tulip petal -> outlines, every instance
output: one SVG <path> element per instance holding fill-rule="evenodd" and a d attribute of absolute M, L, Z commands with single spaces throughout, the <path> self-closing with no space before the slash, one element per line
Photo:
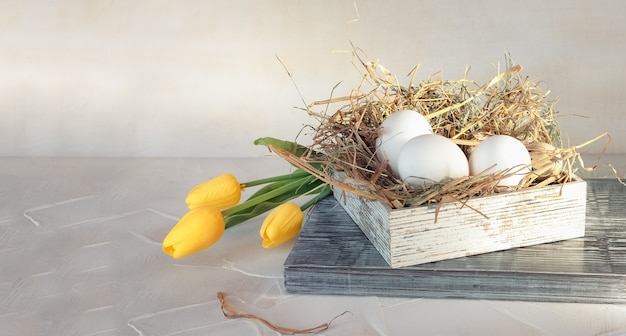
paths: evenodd
<path fill-rule="evenodd" d="M 200 206 L 191 210 L 177 223 L 163 240 L 163 251 L 169 255 L 176 259 L 181 258 L 200 251 L 207 248 L 212 245 L 220 239 L 224 232 L 225 226 L 223 217 L 221 213 L 217 208 L 206 206 Z"/>
<path fill-rule="evenodd" d="M 236 177 L 231 174 L 223 174 L 199 185 L 198 185 L 191 190 L 187 196 L 185 201 L 188 205 L 190 209 L 200 206 L 206 205 L 220 209 L 226 209 L 239 203 L 241 197 L 242 187 L 236 178 Z"/>
<path fill-rule="evenodd" d="M 263 239 L 262 247 L 269 248 L 277 246 L 289 240 L 297 235 L 301 228 L 304 214 L 296 203 L 288 202 L 277 207 L 266 217 L 260 230 L 260 235 Z"/>

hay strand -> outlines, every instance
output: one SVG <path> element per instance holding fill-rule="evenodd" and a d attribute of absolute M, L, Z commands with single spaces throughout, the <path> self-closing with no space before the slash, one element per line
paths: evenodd
<path fill-rule="evenodd" d="M 539 83 L 521 75 L 522 66 L 513 64 L 507 55 L 507 68 L 482 85 L 466 77 L 456 80 L 446 80 L 438 73 L 416 83 L 419 64 L 406 75 L 410 78 L 408 87 L 401 85 L 390 71 L 377 62 L 364 61 L 358 49 L 353 49 L 353 65 L 360 71 L 361 82 L 349 95 L 316 101 L 306 106 L 307 113 L 317 117 L 320 123 L 315 129 L 310 151 L 321 155 L 298 157 L 274 148 L 275 152 L 293 164 L 302 168 L 333 186 L 371 200 L 379 200 L 393 208 L 427 204 L 453 200 L 460 201 L 473 197 L 508 191 L 541 187 L 549 184 L 570 182 L 576 170 L 574 166 L 576 160 L 580 160 L 578 149 L 609 134 L 603 134 L 581 145 L 561 148 L 561 134 L 555 109 L 556 100 L 547 100 L 549 90 L 544 90 Z M 388 168 L 386 162 L 379 160 L 376 154 L 375 142 L 379 135 L 381 122 L 394 112 L 405 109 L 417 111 L 430 121 L 434 133 L 450 138 L 469 156 L 474 147 L 489 136 L 500 134 L 513 136 L 530 148 L 539 144 L 553 146 L 554 150 L 543 152 L 540 160 L 534 160 L 531 166 L 489 175 L 480 175 L 436 183 L 426 190 L 406 184 Z M 525 168 L 531 168 L 531 172 L 516 187 L 500 187 L 497 182 Z M 331 172 L 343 172 L 346 178 L 338 179 Z M 316 170 L 314 163 L 324 166 L 324 171 Z M 324 105 L 325 111 L 314 111 Z M 330 106 L 335 107 L 333 112 L 327 113 Z"/>

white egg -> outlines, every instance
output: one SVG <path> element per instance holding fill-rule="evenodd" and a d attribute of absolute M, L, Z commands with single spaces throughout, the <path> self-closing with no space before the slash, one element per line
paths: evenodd
<path fill-rule="evenodd" d="M 376 155 L 381 162 L 387 160 L 389 168 L 394 172 L 398 174 L 398 165 L 397 165 L 399 153 L 402 147 L 406 142 L 415 137 L 420 135 L 433 133 L 432 128 L 427 119 L 418 112 L 410 110 L 400 110 L 390 115 L 381 123 L 382 133 L 376 140 Z"/>
<path fill-rule="evenodd" d="M 464 153 L 454 142 L 447 138 L 437 134 L 428 134 L 415 137 L 407 142 L 402 148 L 398 160 L 399 176 L 410 185 L 427 187 L 446 178 L 454 179 L 469 175 L 469 168 L 467 158 Z"/>
<path fill-rule="evenodd" d="M 470 174 L 473 176 L 480 174 L 493 174 L 505 170 L 509 170 L 507 174 L 516 172 L 516 174 L 501 180 L 497 185 L 504 186 L 514 186 L 518 185 L 522 178 L 530 172 L 530 168 L 525 166 L 530 165 L 531 161 L 530 155 L 524 144 L 516 138 L 506 135 L 494 135 L 480 142 L 473 150 L 469 158 Z"/>

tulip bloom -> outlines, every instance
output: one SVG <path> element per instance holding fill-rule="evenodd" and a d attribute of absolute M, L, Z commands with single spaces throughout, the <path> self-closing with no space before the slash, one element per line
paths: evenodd
<path fill-rule="evenodd" d="M 298 234 L 302 225 L 304 214 L 300 207 L 296 204 L 292 202 L 284 203 L 274 209 L 265 219 L 260 230 L 260 235 L 263 239 L 262 247 L 266 248 L 271 248 L 279 245 L 289 240 Z"/>
<path fill-rule="evenodd" d="M 219 240 L 223 234 L 225 229 L 225 224 L 223 216 L 217 208 L 208 206 L 199 206 L 192 209 L 184 216 L 180 220 L 172 229 L 168 234 L 163 241 L 163 251 L 169 255 L 176 259 L 184 257 L 200 251 L 207 248 Z"/>
<path fill-rule="evenodd" d="M 200 206 L 210 206 L 221 210 L 236 205 L 240 200 L 243 187 L 232 174 L 223 174 L 199 185 L 193 188 L 189 193 L 185 201 L 190 209 Z"/>

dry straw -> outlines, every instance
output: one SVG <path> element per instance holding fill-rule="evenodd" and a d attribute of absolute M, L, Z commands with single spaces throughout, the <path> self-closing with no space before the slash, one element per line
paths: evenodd
<path fill-rule="evenodd" d="M 416 83 L 418 66 L 408 74 L 410 81 L 407 86 L 400 85 L 393 74 L 377 62 L 364 61 L 359 50 L 353 51 L 353 63 L 363 77 L 359 86 L 348 95 L 314 102 L 307 106 L 307 112 L 318 120 L 319 124 L 315 129 L 309 153 L 299 158 L 277 148 L 271 148 L 284 158 L 336 187 L 368 199 L 379 200 L 394 208 L 450 201 L 464 202 L 471 197 L 487 195 L 499 192 L 541 187 L 549 184 L 570 182 L 573 177 L 575 160 L 581 160 L 577 149 L 609 134 L 604 134 L 582 145 L 563 148 L 561 135 L 554 106 L 556 102 L 547 99 L 549 92 L 542 89 L 539 84 L 521 75 L 522 66 L 516 65 L 507 57 L 507 68 L 484 85 L 465 77 L 457 80 L 446 80 L 438 73 Z M 375 154 L 375 140 L 380 134 L 380 124 L 390 114 L 403 109 L 417 110 L 430 121 L 434 132 L 451 139 L 468 155 L 480 141 L 492 135 L 503 134 L 512 136 L 522 141 L 530 151 L 533 159 L 532 170 L 516 187 L 497 187 L 500 180 L 526 167 L 521 167 L 488 175 L 471 176 L 440 182 L 426 190 L 408 185 L 387 169 L 386 163 L 379 160 Z M 331 113 L 315 111 L 322 107 Z M 315 169 L 321 162 L 324 170 Z"/>

